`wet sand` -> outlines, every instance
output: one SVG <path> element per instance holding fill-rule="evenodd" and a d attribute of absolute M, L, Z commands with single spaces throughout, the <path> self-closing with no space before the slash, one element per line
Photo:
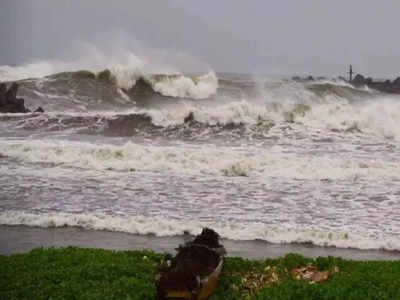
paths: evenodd
<path fill-rule="evenodd" d="M 143 249 L 152 250 L 158 252 L 166 252 L 173 253 L 175 248 L 186 241 L 192 239 L 192 236 L 157 237 L 150 235 L 136 235 L 116 232 L 98 231 L 89 230 L 71 227 L 57 228 L 41 228 L 22 226 L 0 226 L 0 254 L 6 254 L 23 253 L 39 247 L 60 247 L 73 246 L 91 248 L 98 248 L 118 250 L 139 250 Z M 344 249 L 331 247 L 321 247 L 305 244 L 273 244 L 262 241 L 241 241 L 223 240 L 222 242 L 226 248 L 229 256 L 237 256 L 251 259 L 276 258 L 291 253 L 297 253 L 308 257 L 329 256 L 341 257 L 346 259 L 363 260 L 395 260 L 400 259 L 400 252 L 377 250 Z"/>

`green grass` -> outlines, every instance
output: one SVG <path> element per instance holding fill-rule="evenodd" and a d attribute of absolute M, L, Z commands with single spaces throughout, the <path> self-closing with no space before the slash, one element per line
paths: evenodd
<path fill-rule="evenodd" d="M 97 249 L 85 249 L 69 247 L 57 249 L 36 249 L 26 254 L 19 254 L 8 256 L 0 256 L 0 299 L 154 299 L 155 295 L 154 275 L 159 264 L 164 261 L 164 255 L 146 251 L 113 251 Z M 281 258 L 254 261 L 237 258 L 226 258 L 216 291 L 210 299 L 321 299 L 400 299 L 400 261 L 388 262 L 367 261 L 361 262 L 329 257 L 325 258 L 310 259 L 299 255 L 291 254 Z M 331 270 L 336 266 L 340 271 L 331 275 L 327 282 L 311 284 L 307 281 L 294 279 L 289 272 L 292 268 L 312 264 L 321 270 Z M 272 268 L 278 275 L 279 281 L 264 287 L 258 286 L 249 293 L 248 286 L 243 280 L 253 274 L 259 275 L 268 273 Z"/>

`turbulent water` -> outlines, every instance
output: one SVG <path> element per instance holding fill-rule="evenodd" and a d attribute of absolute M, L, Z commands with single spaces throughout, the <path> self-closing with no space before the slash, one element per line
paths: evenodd
<path fill-rule="evenodd" d="M 199 232 L 202 226 L 210 226 L 226 238 L 237 240 L 259 239 L 274 243 L 311 243 L 316 245 L 370 249 L 400 250 L 400 113 L 400 98 L 364 89 L 356 89 L 340 81 L 295 82 L 290 80 L 256 77 L 243 74 L 216 74 L 212 72 L 203 75 L 157 74 L 113 70 L 100 72 L 81 71 L 59 73 L 45 76 L 39 72 L 3 66 L 0 70 L 0 81 L 18 80 L 20 86 L 19 95 L 30 109 L 42 105 L 46 114 L 0 114 L 0 224 L 49 227 L 74 226 L 92 229 L 164 236 Z"/>

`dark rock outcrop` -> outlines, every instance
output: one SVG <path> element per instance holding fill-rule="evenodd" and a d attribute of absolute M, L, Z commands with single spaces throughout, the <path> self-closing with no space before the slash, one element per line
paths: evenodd
<path fill-rule="evenodd" d="M 17 98 L 18 89 L 19 87 L 17 83 L 12 83 L 10 87 L 7 90 L 7 85 L 4 83 L 0 83 L 0 113 L 27 113 L 31 111 L 25 107 L 25 101 L 21 98 Z M 34 112 L 40 113 L 45 111 L 40 107 Z"/>
<path fill-rule="evenodd" d="M 7 89 L 7 86 L 3 83 L 1 84 L 0 93 L 0 112 L 5 113 L 25 113 L 30 111 L 25 107 L 24 103 L 24 99 L 20 98 L 17 98 L 18 86 L 18 84 L 14 83 Z"/>
<path fill-rule="evenodd" d="M 361 74 L 357 74 L 353 80 L 352 79 L 351 83 L 353 86 L 358 87 L 366 86 L 372 89 L 374 89 L 382 92 L 389 93 L 400 94 L 400 77 L 399 77 L 393 81 L 388 80 L 382 81 L 375 81 L 371 78 L 370 77 L 366 78 L 362 75 Z"/>
<path fill-rule="evenodd" d="M 369 77 L 365 79 L 365 84 L 368 85 L 373 83 L 373 79 L 370 77 Z"/>
<path fill-rule="evenodd" d="M 0 108 L 6 104 L 5 96 L 7 91 L 7 87 L 5 83 L 0 83 Z"/>
<path fill-rule="evenodd" d="M 351 83 L 355 86 L 358 87 L 365 85 L 365 79 L 363 75 L 359 74 L 357 74 L 354 78 Z"/>
<path fill-rule="evenodd" d="M 195 121 L 195 118 L 193 112 L 190 112 L 184 119 L 184 121 L 185 125 L 186 123 L 190 123 Z"/>
<path fill-rule="evenodd" d="M 315 79 L 314 80 L 313 76 L 309 75 L 306 79 L 306 81 L 314 81 Z"/>
<path fill-rule="evenodd" d="M 157 295 L 156 299 L 161 300 L 169 298 L 175 294 L 180 294 L 179 298 L 192 299 L 205 299 L 213 292 L 216 286 L 218 277 L 221 270 L 223 257 L 226 253 L 225 248 L 219 242 L 219 235 L 213 230 L 208 228 L 204 228 L 201 234 L 196 237 L 192 242 L 189 242 L 177 249 L 178 252 L 169 265 L 160 268 L 160 272 L 156 276 Z"/>
<path fill-rule="evenodd" d="M 399 89 L 400 89 L 400 77 L 396 78 L 392 83 L 392 85 Z"/>

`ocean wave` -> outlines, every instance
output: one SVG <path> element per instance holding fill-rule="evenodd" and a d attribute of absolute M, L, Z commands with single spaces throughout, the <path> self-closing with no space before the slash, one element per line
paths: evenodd
<path fill-rule="evenodd" d="M 387 139 L 400 140 L 400 131 L 398 125 L 400 118 L 400 103 L 396 97 L 382 97 L 366 100 L 361 102 L 351 103 L 345 99 L 334 98 L 328 99 L 323 103 L 311 104 L 303 104 L 279 102 L 256 103 L 245 100 L 233 101 L 224 104 L 208 105 L 199 105 L 192 103 L 157 109 L 131 107 L 122 111 L 95 111 L 84 113 L 67 113 L 51 112 L 41 115 L 32 114 L 11 116 L 6 114 L 1 114 L 0 119 L 12 120 L 19 120 L 12 126 L 16 129 L 45 130 L 59 130 L 76 128 L 76 132 L 84 132 L 117 136 L 130 136 L 138 134 L 150 134 L 157 133 L 162 136 L 167 136 L 175 130 L 177 138 L 180 131 L 183 137 L 189 135 L 195 135 L 210 130 L 210 137 L 214 131 L 220 132 L 225 131 L 228 135 L 240 127 L 244 138 L 257 135 L 261 138 L 267 137 L 269 129 L 274 126 L 288 126 L 306 134 L 310 129 L 321 130 L 328 134 L 334 132 L 339 132 L 345 134 L 359 134 Z"/>
<path fill-rule="evenodd" d="M 340 81 L 332 81 L 324 80 L 324 81 L 309 83 L 305 85 L 306 89 L 311 91 L 320 97 L 324 97 L 325 95 L 332 94 L 337 96 L 343 98 L 350 100 L 360 99 L 374 95 L 379 94 L 379 92 L 368 89 L 362 88 L 357 88 L 346 82 Z"/>
<path fill-rule="evenodd" d="M 209 126 L 225 126 L 225 129 L 229 129 L 229 125 L 241 125 L 257 129 L 257 126 L 264 127 L 272 127 L 273 125 L 289 123 L 305 132 L 312 128 L 324 130 L 326 132 L 359 133 L 389 139 L 400 140 L 400 130 L 397 124 L 400 119 L 400 102 L 394 97 L 381 97 L 360 102 L 352 103 L 344 99 L 339 99 L 335 97 L 322 103 L 312 105 L 282 102 L 254 103 L 244 100 L 231 102 L 213 107 L 207 106 L 183 105 L 172 110 L 166 109 L 151 109 L 141 110 L 137 112 L 151 117 L 151 122 L 156 126 L 167 127 L 188 124 L 200 123 Z M 194 122 L 185 122 L 188 118 Z M 252 134 L 253 130 L 246 132 Z"/>
<path fill-rule="evenodd" d="M 122 232 L 142 235 L 153 234 L 157 236 L 174 236 L 188 233 L 194 235 L 199 234 L 203 227 L 209 227 L 214 229 L 224 238 L 235 240 L 261 240 L 272 243 L 278 244 L 305 243 L 320 246 L 330 246 L 342 248 L 395 250 L 400 251 L 400 240 L 395 237 L 384 236 L 371 232 L 337 231 L 339 232 L 317 230 L 313 228 L 289 227 L 279 227 L 258 223 L 243 223 L 238 222 L 226 223 L 212 221 L 208 222 L 189 220 L 167 219 L 163 217 L 129 216 L 114 216 L 103 214 L 90 214 L 55 213 L 50 212 L 37 214 L 21 211 L 5 211 L 0 213 L 0 225 L 22 225 L 49 228 L 70 226 L 88 229 Z"/>
<path fill-rule="evenodd" d="M 186 119 L 190 116 L 191 119 L 196 122 L 213 126 L 214 125 L 243 124 L 253 125 L 262 122 L 284 121 L 284 117 L 282 113 L 274 107 L 261 104 L 252 103 L 245 100 L 241 100 L 239 101 L 234 101 L 221 105 L 209 106 L 190 105 L 183 105 L 172 109 L 142 109 L 137 112 L 141 113 L 145 113 L 152 117 L 152 122 L 156 125 L 165 127 L 184 124 Z M 288 106 L 288 110 L 292 109 L 296 109 L 297 105 L 291 105 L 291 109 Z"/>
<path fill-rule="evenodd" d="M 130 172 L 134 171 L 167 172 L 173 172 L 179 174 L 204 174 L 218 176 L 245 176 L 259 178 L 274 177 L 319 180 L 327 179 L 340 180 L 355 180 L 385 178 L 400 178 L 400 165 L 393 161 L 377 160 L 365 160 L 361 158 L 347 157 L 311 156 L 303 157 L 298 154 L 282 153 L 281 147 L 268 149 L 252 146 L 241 147 L 191 146 L 182 147 L 166 146 L 146 146 L 129 142 L 121 146 L 93 144 L 78 142 L 36 141 L 4 141 L 0 146 L 0 154 L 26 162 L 33 163 L 51 163 L 58 165 L 101 171 L 115 171 Z"/>
<path fill-rule="evenodd" d="M 367 100 L 357 103 L 350 103 L 346 100 L 337 101 L 332 101 L 329 103 L 313 106 L 307 113 L 295 116 L 295 121 L 313 128 L 320 128 L 334 131 L 362 133 L 390 139 L 400 140 L 400 131 L 397 125 L 400 118 L 400 103 L 397 98 L 386 96 Z"/>
<path fill-rule="evenodd" d="M 204 75 L 196 76 L 188 76 L 177 73 L 156 74 L 150 73 L 144 69 L 137 66 L 113 66 L 108 69 L 100 71 L 87 70 L 69 71 L 65 71 L 58 73 L 50 73 L 54 69 L 50 63 L 43 62 L 20 67 L 0 66 L 0 81 L 13 81 L 20 80 L 22 85 L 26 81 L 30 82 L 35 78 L 41 79 L 44 77 L 48 80 L 41 80 L 42 87 L 57 94 L 63 94 L 64 90 L 69 88 L 79 94 L 87 92 L 88 86 L 95 85 L 97 89 L 101 84 L 105 85 L 108 89 L 112 89 L 111 84 L 116 86 L 115 92 L 119 92 L 123 91 L 125 95 L 131 94 L 135 96 L 135 101 L 140 101 L 140 97 L 150 90 L 154 93 L 168 97 L 180 98 L 201 99 L 208 98 L 217 92 L 218 84 L 218 79 L 213 70 Z M 96 93 L 96 90 L 92 90 L 90 96 L 94 98 L 101 93 Z"/>
<path fill-rule="evenodd" d="M 142 65 L 128 65 L 127 67 L 117 66 L 98 72 L 87 71 L 65 72 L 55 74 L 39 79 L 24 80 L 20 82 L 21 96 L 25 98 L 28 105 L 30 101 L 37 101 L 32 107 L 43 106 L 47 112 L 69 113 L 67 111 L 101 111 L 113 111 L 116 118 L 127 118 L 119 115 L 138 114 L 150 116 L 153 126 L 169 127 L 185 124 L 185 120 L 189 115 L 197 123 L 213 126 L 271 124 L 290 123 L 304 126 L 305 131 L 311 128 L 348 133 L 372 135 L 384 138 L 400 140 L 400 131 L 397 125 L 400 115 L 399 97 L 361 89 L 357 89 L 344 82 L 327 80 L 304 83 L 287 80 L 264 81 L 247 77 L 230 79 L 225 75 L 219 87 L 217 75 L 213 72 L 200 76 L 187 76 L 180 74 L 156 74 L 145 72 Z M 187 101 L 173 101 L 175 97 L 190 99 Z M 205 99 L 211 97 L 208 101 L 190 101 L 192 99 Z M 129 133 L 131 129 L 121 129 L 121 133 L 125 131 Z M 168 102 L 172 105 L 162 105 Z"/>
<path fill-rule="evenodd" d="M 198 76 L 186 76 L 182 74 L 156 74 L 146 73 L 142 70 L 121 68 L 110 68 L 110 75 L 102 76 L 108 78 L 109 78 L 116 83 L 118 87 L 123 88 L 127 94 L 133 93 L 137 94 L 136 100 L 140 100 L 139 97 L 145 92 L 138 91 L 134 91 L 140 88 L 145 89 L 151 88 L 151 90 L 164 96 L 177 98 L 206 99 L 216 93 L 218 86 L 218 79 L 215 73 L 212 71 L 204 75 Z M 107 73 L 108 70 L 105 70 L 94 76 L 98 78 Z"/>

